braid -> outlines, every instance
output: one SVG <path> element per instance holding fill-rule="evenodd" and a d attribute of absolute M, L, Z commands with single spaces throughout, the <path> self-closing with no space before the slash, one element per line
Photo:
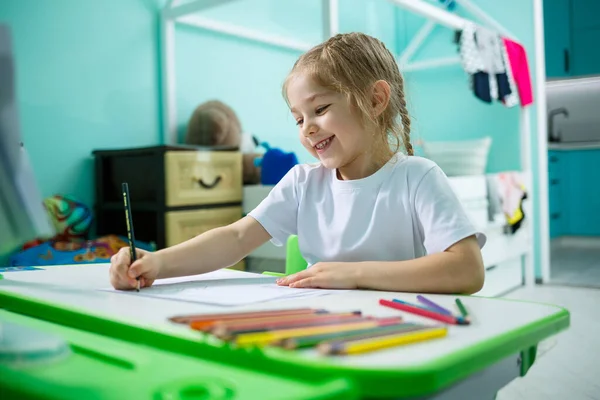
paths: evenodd
<path fill-rule="evenodd" d="M 403 143 L 408 155 L 410 156 L 414 155 L 413 147 L 410 141 L 411 122 L 407 107 L 404 91 L 404 82 L 400 74 L 399 102 L 399 113 L 401 118 L 402 124 L 402 139 Z"/>
<path fill-rule="evenodd" d="M 410 125 L 411 123 L 407 108 L 406 107 L 406 103 L 402 97 L 402 106 L 400 110 L 400 114 L 402 122 L 402 139 L 408 155 L 414 155 L 413 149 L 412 145 L 410 141 Z"/>

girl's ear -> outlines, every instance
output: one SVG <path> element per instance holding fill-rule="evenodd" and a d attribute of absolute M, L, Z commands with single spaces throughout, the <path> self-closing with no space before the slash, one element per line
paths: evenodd
<path fill-rule="evenodd" d="M 372 98 L 373 116 L 376 118 L 384 112 L 388 105 L 390 100 L 391 93 L 391 89 L 389 84 L 384 80 L 377 80 L 373 86 L 372 94 Z"/>

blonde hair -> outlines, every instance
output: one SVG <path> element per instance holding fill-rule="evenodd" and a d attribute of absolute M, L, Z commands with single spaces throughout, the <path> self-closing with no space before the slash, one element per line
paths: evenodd
<path fill-rule="evenodd" d="M 314 47 L 297 60 L 283 85 L 283 94 L 287 101 L 287 88 L 291 79 L 298 73 L 306 73 L 320 86 L 346 95 L 350 102 L 360 110 L 361 117 L 375 124 L 382 134 L 382 138 L 387 138 L 391 150 L 396 154 L 402 143 L 408 155 L 413 155 L 413 149 L 410 140 L 410 121 L 404 93 L 404 81 L 394 57 L 380 40 L 362 33 L 339 34 Z M 391 92 L 389 102 L 385 110 L 375 119 L 372 114 L 372 86 L 379 80 L 384 80 L 391 86 Z M 399 124 L 398 117 L 402 120 Z"/>

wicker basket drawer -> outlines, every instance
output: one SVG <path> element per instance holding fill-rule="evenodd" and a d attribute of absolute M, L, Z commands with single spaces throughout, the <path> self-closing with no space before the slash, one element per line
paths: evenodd
<path fill-rule="evenodd" d="M 227 225 L 239 220 L 242 216 L 242 211 L 241 207 L 225 207 L 221 208 L 216 208 L 185 211 L 173 211 L 165 213 L 166 243 L 167 246 L 172 246 L 192 238 L 198 235 L 214 228 Z"/>
<path fill-rule="evenodd" d="M 166 152 L 165 157 L 165 175 L 166 207 L 178 206 L 216 204 L 238 202 L 242 202 L 242 154 L 238 152 L 211 152 L 179 151 L 177 152 Z"/>

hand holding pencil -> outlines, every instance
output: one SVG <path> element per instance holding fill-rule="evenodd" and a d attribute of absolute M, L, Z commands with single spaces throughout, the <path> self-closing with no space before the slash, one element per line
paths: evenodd
<path fill-rule="evenodd" d="M 137 258 L 135 262 L 131 263 L 131 255 L 129 247 L 122 247 L 111 259 L 111 263 L 109 272 L 111 285 L 116 289 L 121 290 L 127 290 L 136 289 L 138 284 L 142 287 L 150 287 L 159 274 L 162 266 L 162 262 L 157 254 L 136 248 Z M 135 279 L 139 276 L 139 281 Z"/>
<path fill-rule="evenodd" d="M 122 186 L 127 234 L 130 246 L 129 247 L 120 249 L 118 253 L 111 258 L 110 275 L 111 284 L 117 289 L 130 289 L 135 288 L 138 292 L 141 287 L 149 287 L 157 277 L 161 267 L 160 257 L 154 253 L 142 251 L 136 248 L 130 197 L 128 184 L 123 182 Z"/>

